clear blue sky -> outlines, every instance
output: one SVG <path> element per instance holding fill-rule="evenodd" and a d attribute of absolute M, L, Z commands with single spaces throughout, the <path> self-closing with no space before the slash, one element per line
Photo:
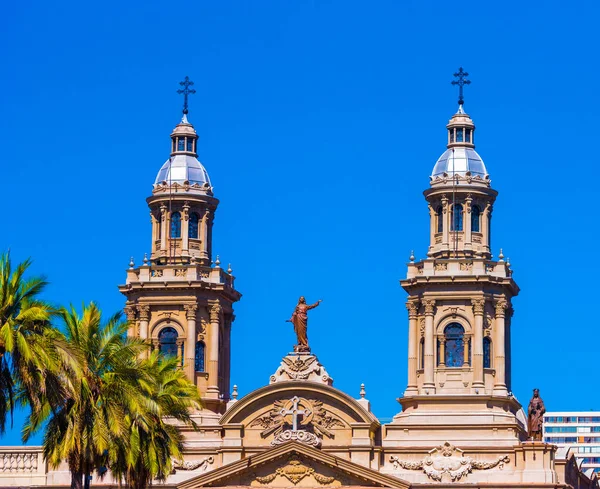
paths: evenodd
<path fill-rule="evenodd" d="M 242 296 L 233 330 L 232 379 L 243 395 L 265 384 L 295 340 L 288 319 L 299 295 L 325 301 L 310 317 L 310 344 L 335 380 L 335 386 L 357 397 L 362 381 L 377 416 L 389 418 L 400 410 L 395 400 L 406 388 L 407 314 L 398 280 L 404 277 L 411 248 L 419 258 L 427 253 L 428 214 L 422 194 L 436 159 L 445 150 L 445 125 L 456 109 L 457 92 L 449 83 L 461 64 L 471 74 L 465 107 L 477 125 L 477 147 L 500 194 L 494 209 L 493 247 L 510 257 L 521 292 L 514 302 L 513 337 L 513 391 L 524 404 L 538 386 L 549 410 L 600 410 L 600 391 L 597 384 L 598 312 L 596 269 L 598 191 L 596 187 L 600 69 L 597 62 L 599 2 L 300 1 L 92 2 L 23 1 L 6 3 L 1 21 L 0 134 L 3 215 L 0 230 L 0 249 L 10 248 L 16 261 L 31 255 L 35 272 L 46 274 L 51 282 L 45 297 L 57 303 L 97 300 L 108 314 L 122 308 L 124 300 L 117 290 L 132 254 L 138 264 L 150 245 L 150 225 L 146 200 L 157 172 L 169 153 L 169 133 L 180 118 L 179 81 L 189 74 L 198 93 L 190 100 L 190 117 L 200 136 L 199 153 L 221 202 L 215 222 L 214 248 L 226 265 L 231 261 Z M 18 444 L 19 421 L 1 444 Z"/>

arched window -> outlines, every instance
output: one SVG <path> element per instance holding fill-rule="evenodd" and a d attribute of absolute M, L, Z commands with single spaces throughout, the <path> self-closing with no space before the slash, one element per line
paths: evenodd
<path fill-rule="evenodd" d="M 205 372 L 205 344 L 201 341 L 197 341 L 195 348 L 195 372 Z"/>
<path fill-rule="evenodd" d="M 159 344 L 159 350 L 162 355 L 167 356 L 177 356 L 177 344 L 178 334 L 176 330 L 172 327 L 164 327 L 160 332 L 158 336 Z"/>
<path fill-rule="evenodd" d="M 421 338 L 419 345 L 419 369 L 424 369 L 424 338 Z"/>
<path fill-rule="evenodd" d="M 437 225 L 437 233 L 442 233 L 443 231 L 443 209 L 441 205 L 437 209 L 436 213 Z"/>
<path fill-rule="evenodd" d="M 189 238 L 194 239 L 198 239 L 199 225 L 199 215 L 196 213 L 192 213 L 190 217 L 189 224 Z"/>
<path fill-rule="evenodd" d="M 464 362 L 464 329 L 459 323 L 451 323 L 444 329 L 445 341 L 445 365 L 448 367 L 461 367 Z"/>
<path fill-rule="evenodd" d="M 173 212 L 171 215 L 171 230 L 170 234 L 171 238 L 180 238 L 181 236 L 181 214 L 178 212 Z"/>
<path fill-rule="evenodd" d="M 452 231 L 463 231 L 463 206 L 460 204 L 456 204 L 452 209 Z"/>
<path fill-rule="evenodd" d="M 483 342 L 483 367 L 486 368 L 491 368 L 491 339 L 488 337 L 484 337 Z"/>
<path fill-rule="evenodd" d="M 479 207 L 475 205 L 472 207 L 471 216 L 471 228 L 472 232 L 480 232 L 480 218 L 481 212 Z"/>

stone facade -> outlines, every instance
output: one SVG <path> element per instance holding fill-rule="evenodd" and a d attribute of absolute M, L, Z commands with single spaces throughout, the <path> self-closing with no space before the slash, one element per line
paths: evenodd
<path fill-rule="evenodd" d="M 408 380 L 403 396 L 399 400 L 403 410 L 384 426 L 372 413 L 363 385 L 357 399 L 335 388 L 330 374 L 313 353 L 290 353 L 285 355 L 264 386 L 238 400 L 235 385 L 231 397 L 229 381 L 231 328 L 234 304 L 239 298 L 230 269 L 224 271 L 212 256 L 212 224 L 217 205 L 206 173 L 200 183 L 173 174 L 168 164 L 160 171 L 170 179 L 157 181 L 149 201 L 152 223 L 152 254 L 141 266 L 131 265 L 121 291 L 126 297 L 126 312 L 131 323 L 130 334 L 146 339 L 156 348 L 179 357 L 188 377 L 198 386 L 205 408 L 193 415 L 200 430 L 181 427 L 186 437 L 185 461 L 178 462 L 165 487 L 192 489 L 203 487 L 387 487 L 391 488 L 468 486 L 492 488 L 599 488 L 596 475 L 581 473 L 572 454 L 558 451 L 555 445 L 527 440 L 525 413 L 511 391 L 510 351 L 511 299 L 520 292 L 502 255 L 491 259 L 491 212 L 497 194 L 478 155 L 474 151 L 474 124 L 461 108 L 448 124 L 448 151 L 438 160 L 425 196 L 430 210 L 430 244 L 427 258 L 418 262 L 411 257 L 406 278 L 400 283 L 408 295 Z M 47 471 L 40 449 L 0 449 L 0 486 L 69 485 L 68 470 Z M 172 157 L 185 156 L 184 164 L 197 169 L 195 132 L 185 117 L 172 134 Z M 116 484 L 108 477 L 94 486 Z M 456 155 L 464 156 L 459 168 Z"/>

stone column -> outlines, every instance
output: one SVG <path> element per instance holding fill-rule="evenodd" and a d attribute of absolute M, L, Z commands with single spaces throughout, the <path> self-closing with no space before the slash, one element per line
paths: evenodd
<path fill-rule="evenodd" d="M 470 337 L 469 337 L 465 335 L 464 337 L 463 354 L 463 366 L 468 367 L 470 366 L 469 349 Z"/>
<path fill-rule="evenodd" d="M 429 249 L 430 251 L 434 249 L 435 245 L 435 240 L 436 226 L 437 214 L 435 210 L 431 204 L 429 204 L 428 209 L 429 207 L 430 221 L 430 242 Z"/>
<path fill-rule="evenodd" d="M 139 317 L 139 338 L 145 341 L 148 341 L 149 333 L 150 308 L 149 305 L 138 305 Z M 143 356 L 147 356 L 146 352 Z"/>
<path fill-rule="evenodd" d="M 160 222 L 155 218 L 154 214 L 151 210 L 150 212 L 152 231 L 152 238 L 151 249 L 152 253 L 156 252 L 160 247 L 155 243 L 159 240 L 160 230 Z"/>
<path fill-rule="evenodd" d="M 473 388 L 484 388 L 483 355 L 483 326 L 485 299 L 472 299 L 471 302 L 475 319 L 473 341 L 472 347 L 473 359 Z"/>
<path fill-rule="evenodd" d="M 219 304 L 214 304 L 210 309 L 210 329 L 208 355 L 208 380 L 207 397 L 214 399 L 219 399 L 218 375 L 219 355 L 219 332 L 222 308 Z"/>
<path fill-rule="evenodd" d="M 443 220 L 443 229 L 442 244 L 444 249 L 448 251 L 449 245 L 449 221 L 450 217 L 449 206 L 449 202 L 445 195 L 442 198 L 442 204 L 443 212 L 442 216 Z"/>
<path fill-rule="evenodd" d="M 440 348 L 439 349 L 439 366 L 444 368 L 445 364 L 445 339 L 443 336 L 439 341 Z"/>
<path fill-rule="evenodd" d="M 210 259 L 208 249 L 208 231 L 209 227 L 208 223 L 210 218 L 210 213 L 209 209 L 206 209 L 200 223 L 200 237 L 201 241 L 200 254 L 200 260 L 202 265 L 207 266 L 210 264 Z"/>
<path fill-rule="evenodd" d="M 185 304 L 184 308 L 186 312 L 187 325 L 185 353 L 185 369 L 186 375 L 191 382 L 194 382 L 195 378 L 195 350 L 197 333 L 196 335 L 196 320 L 197 304 Z"/>
<path fill-rule="evenodd" d="M 183 339 L 177 339 L 176 342 L 177 351 L 178 365 L 179 366 L 183 367 L 184 363 L 184 356 L 185 352 L 184 341 Z"/>
<path fill-rule="evenodd" d="M 418 320 L 418 301 L 407 301 L 406 306 L 408 311 L 409 321 L 408 354 L 408 384 L 404 395 L 414 395 L 418 394 L 417 380 L 418 358 L 418 340 L 417 336 Z"/>
<path fill-rule="evenodd" d="M 491 236 L 490 230 L 491 224 L 491 219 L 493 207 L 488 201 L 483 212 L 483 216 L 481 224 L 482 242 L 482 247 L 484 252 L 490 252 L 491 248 L 490 236 Z"/>
<path fill-rule="evenodd" d="M 131 338 L 136 337 L 136 307 L 133 305 L 126 305 L 126 307 L 124 308 L 128 323 L 128 331 L 127 336 Z"/>
<path fill-rule="evenodd" d="M 166 252 L 167 248 L 167 240 L 168 234 L 167 236 L 168 231 L 167 226 L 167 207 L 165 204 L 161 204 L 160 208 L 161 216 L 161 220 L 160 224 L 161 228 L 161 237 L 160 250 Z"/>
<path fill-rule="evenodd" d="M 463 225 L 465 240 L 465 249 L 471 250 L 472 237 L 471 216 L 472 208 L 471 210 L 472 201 L 471 194 L 469 194 L 465 200 L 464 212 L 463 221 Z"/>
<path fill-rule="evenodd" d="M 424 356 L 424 379 L 423 388 L 432 390 L 430 393 L 435 393 L 434 372 L 434 330 L 433 325 L 435 305 L 435 300 L 424 300 L 423 302 L 425 310 L 425 333 Z"/>
<path fill-rule="evenodd" d="M 493 348 L 494 348 L 495 382 L 494 381 L 493 395 L 507 395 L 507 390 L 505 380 L 505 314 L 508 304 L 506 300 L 502 299 L 496 302 L 495 307 L 495 320 Z"/>
<path fill-rule="evenodd" d="M 182 255 L 188 255 L 189 243 L 189 211 L 190 207 L 189 202 L 185 201 L 183 206 L 182 225 Z"/>

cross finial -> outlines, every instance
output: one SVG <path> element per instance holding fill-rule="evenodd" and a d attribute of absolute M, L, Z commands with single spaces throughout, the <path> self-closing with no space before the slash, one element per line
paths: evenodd
<path fill-rule="evenodd" d="M 450 84 L 459 86 L 459 97 L 458 101 L 459 105 L 464 105 L 463 88 L 466 85 L 470 85 L 471 81 L 465 78 L 470 75 L 464 71 L 461 66 L 456 74 L 455 72 L 454 75 L 458 80 L 453 80 Z"/>
<path fill-rule="evenodd" d="M 194 82 L 190 80 L 188 76 L 186 76 L 183 82 L 178 83 L 185 88 L 177 90 L 177 94 L 184 94 L 183 114 L 188 114 L 188 95 L 196 93 L 195 89 L 189 89 L 190 86 L 194 85 Z"/>

